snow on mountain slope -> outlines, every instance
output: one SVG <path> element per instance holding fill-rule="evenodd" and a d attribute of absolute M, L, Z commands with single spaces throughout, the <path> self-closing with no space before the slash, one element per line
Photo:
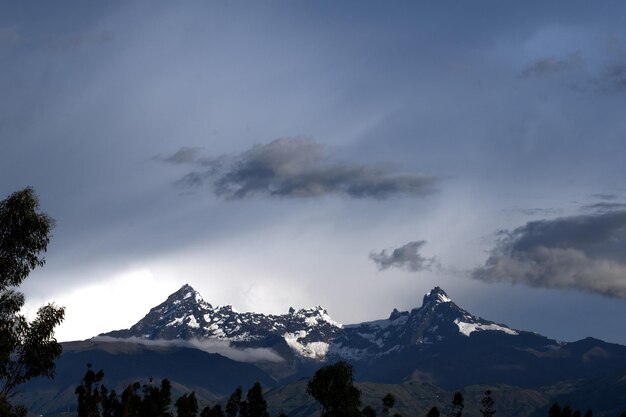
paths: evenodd
<path fill-rule="evenodd" d="M 431 345 L 461 337 L 468 337 L 475 331 L 497 331 L 516 336 L 518 332 L 503 325 L 497 324 L 472 315 L 455 304 L 441 288 L 436 287 L 424 296 L 422 307 L 402 312 L 394 310 L 388 319 L 345 326 L 343 331 L 337 335 L 329 349 L 331 355 L 350 360 L 360 360 L 378 357 L 393 352 L 402 350 L 409 346 L 418 345 Z"/>
<path fill-rule="evenodd" d="M 328 349 L 328 343 L 342 327 L 340 323 L 335 322 L 322 307 L 297 310 L 290 308 L 288 314 L 278 315 L 267 315 L 250 312 L 239 313 L 230 306 L 213 306 L 202 299 L 199 293 L 187 284 L 168 297 L 166 301 L 155 307 L 141 320 L 129 329 L 110 332 L 102 335 L 117 338 L 128 338 L 135 337 L 155 340 L 194 339 L 215 339 L 232 342 L 246 342 L 248 346 L 256 341 L 261 342 L 271 337 L 280 336 L 299 356 L 315 359 L 323 359 Z"/>
<path fill-rule="evenodd" d="M 141 320 L 129 329 L 115 331 L 101 335 L 117 338 L 141 338 L 153 340 L 200 339 L 214 339 L 242 344 L 249 347 L 274 346 L 276 338 L 280 338 L 298 357 L 322 361 L 328 356 L 350 360 L 362 360 L 402 350 L 411 345 L 430 345 L 460 337 L 468 337 L 474 332 L 497 331 L 516 336 L 517 331 L 472 315 L 455 304 L 441 288 L 436 287 L 425 295 L 421 307 L 402 312 L 394 309 L 388 319 L 362 323 L 345 327 L 334 321 L 322 307 L 297 310 L 290 308 L 288 313 L 281 315 L 268 315 L 250 312 L 239 313 L 230 306 L 213 306 L 207 302 L 190 285 L 185 285 L 176 292 L 170 295 L 165 302 L 155 307 Z"/>

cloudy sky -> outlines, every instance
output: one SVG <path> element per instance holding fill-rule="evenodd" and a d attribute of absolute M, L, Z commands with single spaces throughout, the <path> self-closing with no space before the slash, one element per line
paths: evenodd
<path fill-rule="evenodd" d="M 31 184 L 39 195 L 42 209 L 58 221 L 44 265 L 23 283 L 30 315 L 45 301 L 67 306 L 67 317 L 57 334 L 60 340 L 84 339 L 105 331 L 128 327 L 186 282 L 195 287 L 211 304 L 270 313 L 322 304 L 336 321 L 350 323 L 387 317 L 391 310 L 418 307 L 425 292 L 439 284 L 460 306 L 486 318 L 568 341 L 590 336 L 626 344 L 626 34 L 624 2 L 470 2 L 252 2 L 2 2 L 0 14 L 0 198 Z"/>

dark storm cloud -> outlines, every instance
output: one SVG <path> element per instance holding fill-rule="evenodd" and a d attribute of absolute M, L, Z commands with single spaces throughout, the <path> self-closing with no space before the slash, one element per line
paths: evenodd
<path fill-rule="evenodd" d="M 393 267 L 413 272 L 417 272 L 426 270 L 430 270 L 438 263 L 434 257 L 425 257 L 419 252 L 427 242 L 423 240 L 419 241 L 413 241 L 392 250 L 383 250 L 378 253 L 374 252 L 370 253 L 369 258 L 377 264 L 379 270 L 385 270 Z"/>
<path fill-rule="evenodd" d="M 558 58 L 554 56 L 539 59 L 526 65 L 521 72 L 520 77 L 523 78 L 534 77 L 539 77 L 568 70 L 583 67 L 585 62 L 579 51 L 568 55 L 562 58 Z"/>
<path fill-rule="evenodd" d="M 472 274 L 473 278 L 489 282 L 504 282 L 521 283 L 534 287 L 557 288 L 571 288 L 617 298 L 626 298 L 626 211 L 614 211 L 597 214 L 566 217 L 550 220 L 533 221 L 512 231 L 503 231 L 484 266 L 474 270 Z"/>
<path fill-rule="evenodd" d="M 176 182 L 179 186 L 196 187 L 207 183 L 212 186 L 216 195 L 228 199 L 238 199 L 258 194 L 276 197 L 290 197 L 294 198 L 315 197 L 333 194 L 344 195 L 355 198 L 367 198 L 384 199 L 396 195 L 419 196 L 432 192 L 436 181 L 434 177 L 422 175 L 397 174 L 387 165 L 358 165 L 331 161 L 327 151 L 322 145 L 309 138 L 299 137 L 278 139 L 266 144 L 256 146 L 238 155 L 215 158 L 202 157 L 198 148 L 182 148 L 174 154 L 160 158 L 164 161 L 177 164 L 189 164 L 203 168 L 189 173 Z"/>

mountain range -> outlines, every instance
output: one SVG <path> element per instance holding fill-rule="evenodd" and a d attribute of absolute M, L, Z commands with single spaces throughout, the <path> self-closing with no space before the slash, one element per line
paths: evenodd
<path fill-rule="evenodd" d="M 57 378 L 53 381 L 40 380 L 27 384 L 21 395 L 22 400 L 38 412 L 54 412 L 71 406 L 73 393 L 87 362 L 104 369 L 110 385 L 120 388 L 134 380 L 169 378 L 180 392 L 195 390 L 206 401 L 215 401 L 227 395 L 239 385 L 247 386 L 258 380 L 267 388 L 273 388 L 268 395 L 275 399 L 292 387 L 302 387 L 301 378 L 309 378 L 317 368 L 341 359 L 353 364 L 356 379 L 393 391 L 392 386 L 403 392 L 411 387 L 429 392 L 437 399 L 442 393 L 474 386 L 504 387 L 504 391 L 517 393 L 528 400 L 512 401 L 507 413 L 526 417 L 546 406 L 549 397 L 578 398 L 571 393 L 593 391 L 596 403 L 602 403 L 592 385 L 587 386 L 585 381 L 605 381 L 608 391 L 622 385 L 626 375 L 626 347 L 589 338 L 567 344 L 535 333 L 516 329 L 475 316 L 460 307 L 440 288 L 436 287 L 424 296 L 422 305 L 409 311 L 393 310 L 388 318 L 351 325 L 343 325 L 333 320 L 323 307 L 296 310 L 291 308 L 283 315 L 268 315 L 250 312 L 239 313 L 230 306 L 213 306 L 189 285 L 184 285 L 130 328 L 101 334 L 87 341 L 64 343 L 64 352 L 57 362 Z M 49 392 L 48 408 L 34 400 L 33 392 Z M 307 416 L 312 410 L 300 406 L 294 415 Z M 605 410 L 607 416 L 615 410 L 610 408 Z M 602 409 L 594 415 L 602 417 Z"/>

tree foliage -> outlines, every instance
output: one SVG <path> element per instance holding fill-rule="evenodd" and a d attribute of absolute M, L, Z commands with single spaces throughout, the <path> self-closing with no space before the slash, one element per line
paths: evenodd
<path fill-rule="evenodd" d="M 389 413 L 390 409 L 394 407 L 395 403 L 395 398 L 391 393 L 387 393 L 382 399 L 382 416 L 385 417 L 389 415 Z"/>
<path fill-rule="evenodd" d="M 455 392 L 448 417 L 460 417 L 462 416 L 462 412 L 464 408 L 464 399 L 461 393 L 459 392 Z"/>
<path fill-rule="evenodd" d="M 104 375 L 103 371 L 101 370 L 96 373 L 91 368 L 91 364 L 87 364 L 88 369 L 79 386 L 75 389 L 75 395 L 77 396 L 78 404 L 77 412 L 79 417 L 100 417 L 100 404 L 102 400 L 102 394 L 107 394 L 100 389 L 100 383 Z"/>
<path fill-rule="evenodd" d="M 46 214 L 39 211 L 38 200 L 32 188 L 28 187 L 21 191 L 16 192 L 0 202 L 0 385 L 0 406 L 10 410 L 8 399 L 17 386 L 33 378 L 41 376 L 52 378 L 55 372 L 54 360 L 61 354 L 61 346 L 54 337 L 54 330 L 64 319 L 64 309 L 53 304 L 45 305 L 38 310 L 36 318 L 30 323 L 20 312 L 25 302 L 24 295 L 16 290 L 32 270 L 45 264 L 45 258 L 40 254 L 46 251 L 50 238 L 50 232 L 55 222 Z M 22 413 L 18 409 L 6 413 Z"/>
<path fill-rule="evenodd" d="M 200 417 L 225 417 L 222 409 L 220 405 L 218 404 L 213 407 L 212 409 L 210 405 L 209 405 L 204 408 L 200 413 Z"/>
<path fill-rule="evenodd" d="M 560 404 L 557 402 L 555 402 L 548 411 L 548 417 L 581 417 L 582 413 L 579 409 L 574 409 L 568 404 L 561 408 Z M 593 413 L 591 409 L 589 409 L 585 412 L 584 417 L 593 417 Z M 619 417 L 626 417 L 626 415 L 622 415 L 624 416 Z"/>
<path fill-rule="evenodd" d="M 307 388 L 307 393 L 317 400 L 320 404 L 321 408 L 321 417 L 345 417 L 360 416 L 360 401 L 361 393 L 359 389 L 354 386 L 352 366 L 345 362 L 341 361 L 334 364 L 319 369 L 308 383 Z"/>
<path fill-rule="evenodd" d="M 240 405 L 240 417 L 269 417 L 267 410 L 267 403 L 263 396 L 262 387 L 260 383 L 256 382 L 248 391 L 245 402 Z"/>
<path fill-rule="evenodd" d="M 373 407 L 369 406 L 367 406 L 362 409 L 361 414 L 364 417 L 376 417 L 376 411 Z"/>
<path fill-rule="evenodd" d="M 239 411 L 242 395 L 242 390 L 239 386 L 231 395 L 228 400 L 226 404 L 226 417 L 236 417 Z"/>
<path fill-rule="evenodd" d="M 428 411 L 427 416 L 428 417 L 440 417 L 440 412 L 438 408 L 439 407 L 434 406 Z"/>
<path fill-rule="evenodd" d="M 495 403 L 492 397 L 491 396 L 491 392 L 490 390 L 486 390 L 483 398 L 481 401 L 481 406 L 482 406 L 480 411 L 483 416 L 484 417 L 493 417 L 496 412 L 494 407 Z"/>
<path fill-rule="evenodd" d="M 128 385 L 119 397 L 115 390 L 110 391 L 102 382 L 104 375 L 103 371 L 94 372 L 88 363 L 88 369 L 80 384 L 75 391 L 78 402 L 78 407 L 77 411 L 78 417 L 173 417 L 169 410 L 171 403 L 171 385 L 168 379 L 163 379 L 160 384 L 153 384 L 152 380 L 148 383 L 143 385 L 137 382 Z"/>
<path fill-rule="evenodd" d="M 557 402 L 555 402 L 550 408 L 548 411 L 548 417 L 560 417 L 561 415 L 561 408 L 559 403 Z"/>
<path fill-rule="evenodd" d="M 194 391 L 189 394 L 184 394 L 180 397 L 179 397 L 175 403 L 175 405 L 177 412 L 177 417 L 196 417 L 198 412 L 198 403 Z"/>

